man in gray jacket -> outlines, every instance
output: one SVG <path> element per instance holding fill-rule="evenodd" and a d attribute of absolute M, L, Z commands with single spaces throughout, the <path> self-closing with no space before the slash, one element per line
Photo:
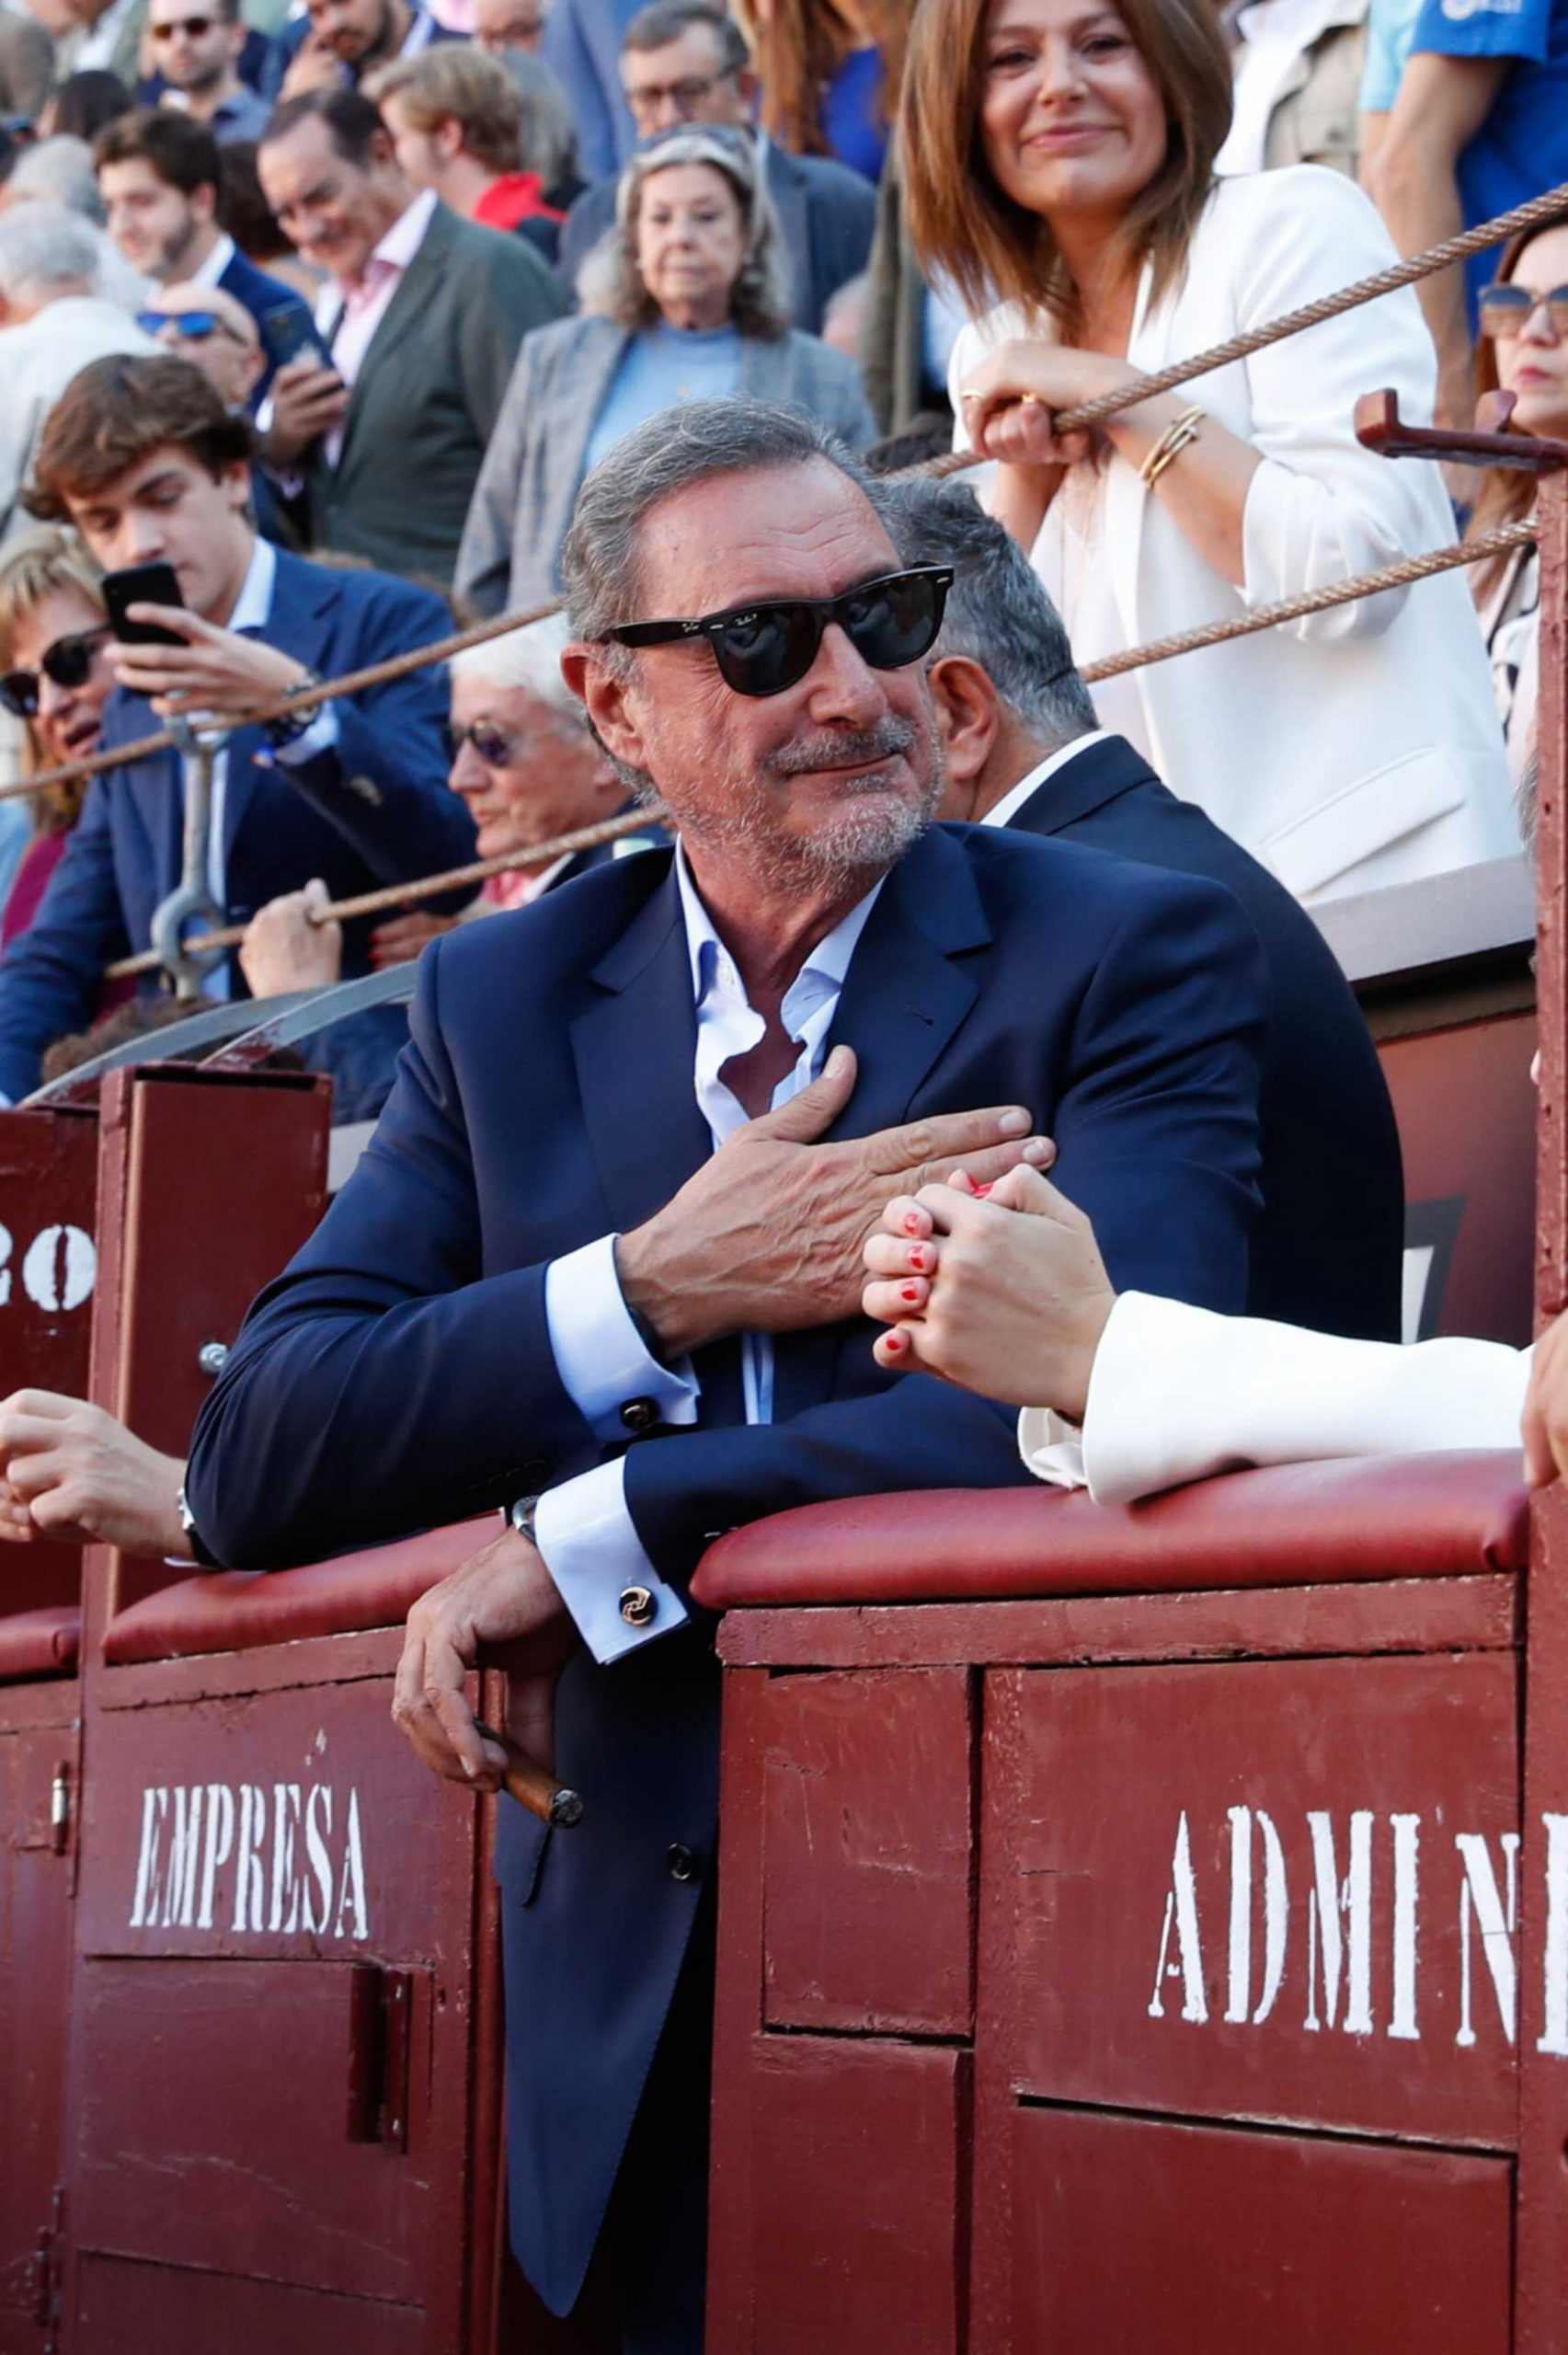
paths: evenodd
<path fill-rule="evenodd" d="M 279 107 L 259 152 L 258 170 L 269 202 L 304 258 L 329 273 L 315 316 L 323 350 L 279 370 L 265 448 L 269 462 L 307 501 L 312 545 L 357 554 L 385 569 L 449 586 L 471 496 L 522 337 L 566 307 L 549 270 L 530 245 L 458 218 L 428 191 L 418 195 L 396 165 L 388 132 L 372 102 L 355 90 L 311 91 Z"/>

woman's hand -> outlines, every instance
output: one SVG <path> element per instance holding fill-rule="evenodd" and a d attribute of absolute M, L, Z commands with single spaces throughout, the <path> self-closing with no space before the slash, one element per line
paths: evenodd
<path fill-rule="evenodd" d="M 305 665 L 273 647 L 209 623 L 188 610 L 139 603 L 126 608 L 130 620 L 155 624 L 179 634 L 180 645 L 110 642 L 108 656 L 118 681 L 130 691 L 148 696 L 159 717 L 182 716 L 224 727 L 240 725 L 246 716 L 309 680 Z"/>
<path fill-rule="evenodd" d="M 1139 372 L 1104 354 L 1021 338 L 1002 344 L 989 351 L 965 382 L 960 394 L 965 427 L 978 454 L 1009 465 L 1038 467 L 1069 465 L 1089 455 L 1094 439 L 1090 429 L 1058 434 L 1053 428 L 1053 416 L 1103 394 L 1139 381 Z"/>
<path fill-rule="evenodd" d="M 137 1554 L 184 1556 L 189 1545 L 178 1518 L 177 1498 L 185 1476 L 184 1460 L 162 1454 L 139 1440 L 108 1412 L 85 1401 L 42 1390 L 17 1391 L 0 1404 L 0 1538 L 24 1543 L 40 1534 L 69 1542 L 109 1544 Z"/>
<path fill-rule="evenodd" d="M 864 1314 L 892 1327 L 875 1345 L 878 1363 L 894 1370 L 925 1370 L 980 1394 L 1023 1406 L 1049 1407 L 1075 1422 L 1082 1419 L 1095 1352 L 1115 1299 L 1088 1217 L 1034 1169 L 1022 1164 L 995 1182 L 982 1200 L 964 1179 L 891 1200 L 864 1249 L 869 1280 L 862 1294 Z"/>

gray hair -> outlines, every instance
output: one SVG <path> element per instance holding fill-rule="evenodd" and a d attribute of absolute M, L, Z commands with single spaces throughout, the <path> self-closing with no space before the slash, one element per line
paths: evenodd
<path fill-rule="evenodd" d="M 63 289 L 83 285 L 96 292 L 98 276 L 98 240 L 90 224 L 58 204 L 33 201 L 0 212 L 0 292 L 8 303 L 36 302 Z"/>
<path fill-rule="evenodd" d="M 463 649 L 451 660 L 450 673 L 452 679 L 482 679 L 498 689 L 523 691 L 558 714 L 585 725 L 585 709 L 561 676 L 560 657 L 574 635 L 563 614 L 554 614 L 484 643 Z"/>
<path fill-rule="evenodd" d="M 1078 672 L 1062 621 L 1019 545 L 1002 526 L 981 510 L 967 485 L 910 477 L 873 480 L 868 494 L 906 564 L 949 564 L 955 572 L 941 634 L 927 663 L 959 655 L 977 662 L 990 676 L 1001 700 L 1033 734 L 1053 744 L 1067 742 L 1099 725 L 1090 693 Z"/>
<path fill-rule="evenodd" d="M 510 76 L 522 100 L 522 120 L 520 127 L 521 169 L 539 174 L 546 193 L 576 175 L 578 165 L 577 138 L 570 105 L 557 77 L 540 58 L 528 52 L 509 49 L 497 59 Z"/>
<path fill-rule="evenodd" d="M 600 642 L 611 628 L 650 616 L 643 613 L 639 537 L 647 513 L 660 501 L 697 483 L 718 477 L 826 460 L 868 497 L 872 481 L 844 444 L 828 428 L 801 409 L 746 397 L 694 399 L 656 416 L 626 436 L 588 476 L 578 493 L 562 558 L 567 609 L 575 638 Z M 624 654 L 627 667 L 635 660 L 629 649 L 610 647 L 609 658 Z"/>
<path fill-rule="evenodd" d="M 789 331 L 792 315 L 781 229 L 765 184 L 757 142 L 748 132 L 721 126 L 693 125 L 675 129 L 640 148 L 623 171 L 617 191 L 616 224 L 591 251 L 578 278 L 582 304 L 632 332 L 657 325 L 661 315 L 638 270 L 635 254 L 637 216 L 647 180 L 663 169 L 699 164 L 720 172 L 737 197 L 745 234 L 745 253 L 732 293 L 732 318 L 741 334 L 776 340 Z"/>
<path fill-rule="evenodd" d="M 719 54 L 721 73 L 737 73 L 750 65 L 750 52 L 743 30 L 723 8 L 708 5 L 708 0 L 653 0 L 632 18 L 621 39 L 623 49 L 646 53 L 668 46 L 695 26 L 711 33 Z"/>
<path fill-rule="evenodd" d="M 27 200 L 41 200 L 57 204 L 101 226 L 108 216 L 97 180 L 93 151 L 86 142 L 65 133 L 40 141 L 23 152 L 5 185 L 6 208 Z"/>

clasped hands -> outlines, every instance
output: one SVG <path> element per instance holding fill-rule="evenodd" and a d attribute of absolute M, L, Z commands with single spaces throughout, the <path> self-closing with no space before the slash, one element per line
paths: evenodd
<path fill-rule="evenodd" d="M 853 1314 L 861 1300 L 864 1242 L 894 1189 L 928 1192 L 953 1174 L 973 1188 L 1055 1157 L 1050 1141 L 1032 1135 L 1028 1110 L 1015 1106 L 931 1117 L 851 1141 L 821 1142 L 851 1101 L 858 1066 L 852 1050 L 836 1048 L 818 1079 L 783 1107 L 747 1123 L 643 1226 L 618 1238 L 615 1258 L 625 1302 L 651 1328 L 667 1361 L 730 1333 L 757 1328 L 778 1332 L 825 1325 Z M 554 1686 L 578 1637 L 540 1554 L 527 1537 L 510 1529 L 429 1591 L 412 1610 L 395 1682 L 393 1718 L 431 1771 L 478 1790 L 500 1787 L 506 1754 L 477 1730 L 467 1680 L 482 1664 L 505 1668 L 509 1679 L 505 1732 L 543 1764 L 552 1759 Z"/>

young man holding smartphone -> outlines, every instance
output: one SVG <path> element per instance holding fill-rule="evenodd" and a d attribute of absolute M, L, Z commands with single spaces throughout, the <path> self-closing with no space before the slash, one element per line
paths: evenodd
<path fill-rule="evenodd" d="M 261 728 L 244 715 L 299 688 L 439 638 L 450 621 L 435 595 L 374 573 L 319 569 L 258 540 L 247 517 L 249 430 L 189 362 L 162 357 L 96 362 L 78 376 L 52 412 L 37 457 L 35 507 L 74 525 L 106 572 L 161 564 L 172 568 L 178 604 L 128 600 L 127 623 L 169 633 L 155 642 L 115 643 L 110 655 L 120 684 L 104 713 L 103 749 L 139 739 L 173 716 L 227 730 L 214 763 L 207 886 L 224 921 L 244 922 L 268 901 L 319 877 L 333 899 L 456 866 L 473 856 L 473 822 L 445 786 L 445 676 L 438 667 Z M 153 913 L 180 879 L 183 785 L 179 758 L 168 750 L 97 776 L 34 925 L 0 964 L 0 1094 L 12 1102 L 36 1086 L 42 1051 L 52 1040 L 90 1021 L 104 966 L 150 944 Z M 368 926 L 348 929 L 344 974 L 367 970 Z M 211 987 L 239 991 L 244 982 L 233 961 L 218 967 Z"/>

